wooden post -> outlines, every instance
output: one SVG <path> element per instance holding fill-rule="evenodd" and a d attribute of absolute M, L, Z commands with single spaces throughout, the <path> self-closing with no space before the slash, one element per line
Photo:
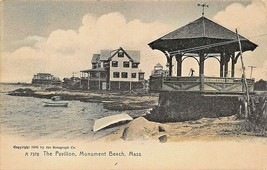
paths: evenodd
<path fill-rule="evenodd" d="M 101 72 L 99 72 L 99 90 L 101 90 L 101 81 L 100 80 L 101 76 Z"/>
<path fill-rule="evenodd" d="M 163 79 L 163 75 L 161 73 L 161 89 L 159 90 L 163 90 L 163 86 L 164 80 Z"/>
<path fill-rule="evenodd" d="M 88 91 L 90 88 L 89 84 L 90 80 L 89 81 L 90 77 L 90 73 L 88 71 L 87 75 L 88 73 L 88 80 L 87 87 Z"/>
<path fill-rule="evenodd" d="M 248 86 L 245 72 L 245 68 L 243 60 L 242 51 L 242 47 L 241 43 L 237 29 L 236 28 L 236 33 L 239 46 L 240 54 L 241 62 L 242 66 L 243 80 L 245 86 L 246 92 L 246 98 L 247 106 L 251 105 L 250 104 L 250 99 Z M 250 113 L 249 107 L 247 107 L 247 113 L 245 114 L 245 118 L 247 118 Z"/>
<path fill-rule="evenodd" d="M 83 72 L 80 72 L 80 89 L 82 86 L 82 84 Z"/>

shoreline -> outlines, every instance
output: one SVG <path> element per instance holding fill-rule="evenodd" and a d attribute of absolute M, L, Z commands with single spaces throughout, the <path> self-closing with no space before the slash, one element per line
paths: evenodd
<path fill-rule="evenodd" d="M 261 138 L 266 140 L 267 135 L 266 131 L 262 132 L 251 131 L 246 129 L 246 126 L 250 126 L 246 120 L 239 120 L 234 116 L 227 116 L 229 117 L 209 118 L 202 118 L 198 120 L 190 121 L 166 123 L 162 123 L 163 125 L 169 127 L 163 132 L 158 132 L 153 135 L 148 134 L 148 139 L 159 141 L 159 137 L 166 134 L 166 141 L 169 142 L 192 141 L 234 140 L 240 140 L 252 138 Z M 44 98 L 49 99 L 53 96 L 61 96 L 63 100 L 78 100 L 82 102 L 102 103 L 105 109 L 112 111 L 126 111 L 131 112 L 134 119 L 139 118 L 145 115 L 148 109 L 155 107 L 158 103 L 158 95 L 139 94 L 126 92 L 123 93 L 107 92 L 90 91 L 64 90 L 57 91 L 53 90 L 49 91 L 42 89 L 38 89 L 26 97 Z M 94 140 L 96 141 L 114 141 L 123 140 L 122 137 L 124 129 L 130 123 L 119 126 L 115 131 L 103 130 L 95 134 L 100 137 Z M 158 124 L 158 123 L 151 121 L 147 121 L 154 124 Z M 98 134 L 103 134 L 99 136 Z"/>
<path fill-rule="evenodd" d="M 66 101 L 77 100 L 81 102 L 102 103 L 105 109 L 112 111 L 116 111 L 137 110 L 146 110 L 155 107 L 158 103 L 158 95 L 156 94 L 139 93 L 133 92 L 111 92 L 93 91 L 71 90 L 67 89 L 59 90 L 55 90 L 53 87 L 51 90 L 33 88 L 34 90 L 30 88 L 19 88 L 7 95 L 16 96 L 32 97 L 39 98 L 50 99 L 54 96 L 60 96 L 62 100 Z M 13 93 L 17 90 L 19 93 Z"/>

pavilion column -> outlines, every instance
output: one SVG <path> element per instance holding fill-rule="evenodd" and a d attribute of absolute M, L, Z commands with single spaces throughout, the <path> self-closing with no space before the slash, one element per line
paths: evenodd
<path fill-rule="evenodd" d="M 205 58 L 204 53 L 200 53 L 199 56 L 200 57 L 199 64 L 199 76 L 204 75 L 204 62 Z"/>
<path fill-rule="evenodd" d="M 172 67 L 173 69 L 172 58 L 174 56 L 170 56 L 169 67 L 169 75 L 172 76 Z"/>
<path fill-rule="evenodd" d="M 225 60 L 224 73 L 224 77 L 226 77 L 227 79 L 228 75 L 228 64 L 230 60 L 230 55 L 228 54 L 226 55 L 225 56 Z"/>
<path fill-rule="evenodd" d="M 220 77 L 224 77 L 223 71 L 224 73 L 224 68 L 225 58 L 224 53 L 221 53 L 220 56 Z"/>
<path fill-rule="evenodd" d="M 89 83 L 90 81 L 90 73 L 88 71 L 88 77 L 87 88 L 89 91 L 90 87 Z"/>
<path fill-rule="evenodd" d="M 182 74 L 182 55 L 177 55 L 175 56 L 177 63 L 177 76 L 181 76 Z"/>
<path fill-rule="evenodd" d="M 167 61 L 168 65 L 167 63 L 169 70 L 169 76 L 172 76 L 172 68 L 173 66 L 172 61 L 172 57 L 174 57 L 170 55 L 165 52 L 164 54 L 166 55 Z"/>
<path fill-rule="evenodd" d="M 227 77 L 228 75 L 228 62 L 226 60 L 224 67 L 224 77 Z"/>
<path fill-rule="evenodd" d="M 235 54 L 234 51 L 231 55 L 231 77 L 233 78 L 235 75 L 235 65 L 236 63 L 235 58 Z"/>
<path fill-rule="evenodd" d="M 231 77 L 233 78 L 235 75 L 235 64 L 233 60 L 232 59 L 231 66 Z"/>

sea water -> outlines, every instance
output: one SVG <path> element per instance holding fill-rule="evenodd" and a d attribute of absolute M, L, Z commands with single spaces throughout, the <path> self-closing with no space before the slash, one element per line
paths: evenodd
<path fill-rule="evenodd" d="M 43 99 L 31 97 L 11 96 L 6 93 L 19 88 L 32 88 L 30 87 L 23 87 L 16 85 L 12 85 L 0 84 L 0 114 L 1 134 L 14 135 L 22 137 L 29 140 L 40 139 L 47 139 L 64 140 L 79 139 L 94 140 L 115 131 L 120 127 L 115 127 L 103 130 L 96 133 L 92 131 L 94 122 L 96 119 L 107 116 L 120 113 L 120 112 L 106 110 L 101 103 L 86 103 L 78 101 L 68 101 L 69 105 L 68 107 L 43 107 L 42 102 L 45 101 L 50 101 L 50 99 Z"/>

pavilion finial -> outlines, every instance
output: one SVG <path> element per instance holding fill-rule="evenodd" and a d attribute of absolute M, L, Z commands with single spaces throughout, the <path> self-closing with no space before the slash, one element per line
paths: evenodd
<path fill-rule="evenodd" d="M 210 6 L 208 5 L 204 3 L 205 4 L 197 4 L 197 5 L 202 7 L 202 16 L 204 16 L 205 8 L 205 7 L 208 8 Z"/>

